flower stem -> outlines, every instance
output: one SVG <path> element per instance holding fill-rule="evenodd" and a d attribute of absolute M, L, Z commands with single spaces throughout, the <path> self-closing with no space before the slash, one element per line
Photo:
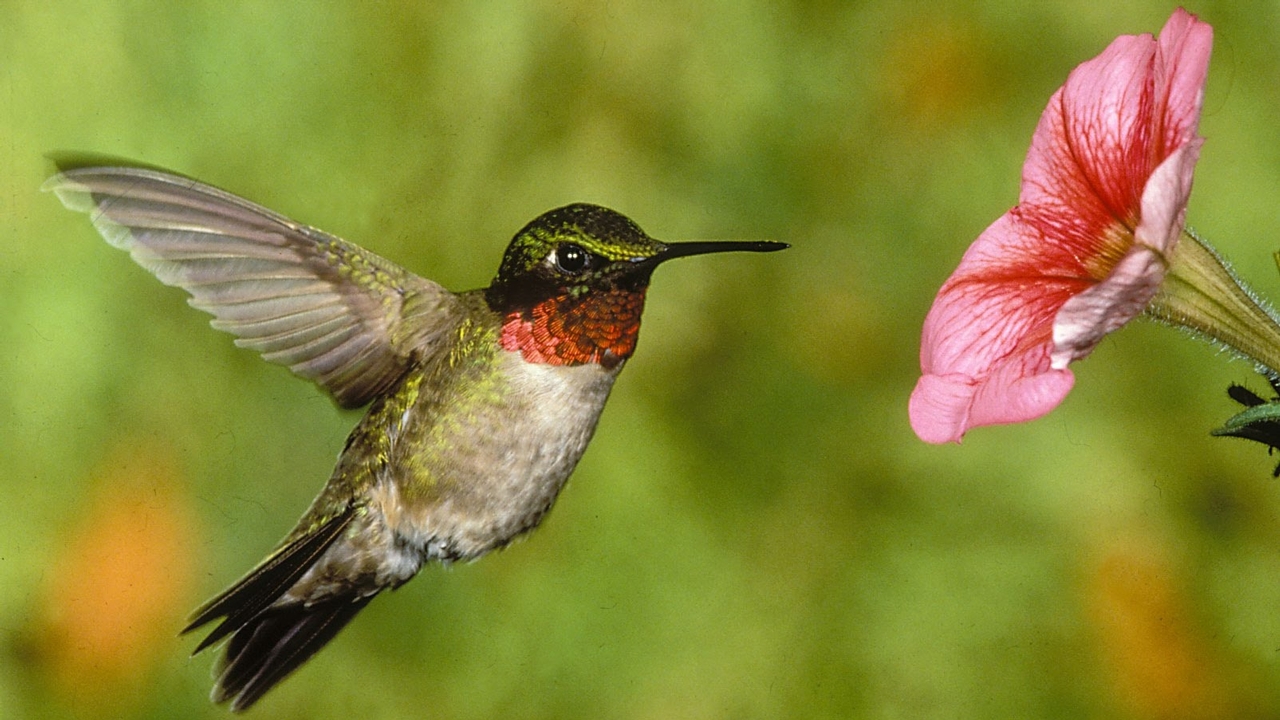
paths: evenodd
<path fill-rule="evenodd" d="M 1218 343 L 1259 365 L 1259 370 L 1274 378 L 1280 377 L 1280 322 L 1258 297 L 1241 282 L 1212 247 L 1189 230 L 1184 230 L 1180 241 L 1171 254 L 1168 272 L 1159 291 L 1145 311 L 1148 317 L 1183 328 L 1201 337 Z"/>

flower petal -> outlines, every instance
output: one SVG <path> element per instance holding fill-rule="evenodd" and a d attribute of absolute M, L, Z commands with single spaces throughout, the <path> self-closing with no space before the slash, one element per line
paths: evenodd
<path fill-rule="evenodd" d="M 1161 131 L 1155 136 L 1164 145 L 1156 149 L 1159 156 L 1171 155 L 1175 149 L 1195 138 L 1198 127 L 1213 38 L 1212 27 L 1179 7 L 1173 14 L 1160 33 L 1154 70 L 1154 78 L 1157 91 L 1156 107 L 1163 112 L 1158 121 Z"/>
<path fill-rule="evenodd" d="M 1068 300 L 1057 314 L 1054 322 L 1052 368 L 1063 369 L 1070 362 L 1087 356 L 1105 336 L 1143 312 L 1158 290 L 1168 268 L 1168 257 L 1182 231 L 1186 204 L 1191 190 L 1192 176 L 1202 141 L 1197 138 L 1178 150 L 1155 170 L 1142 197 L 1142 218 L 1132 247 L 1104 280 Z"/>
<path fill-rule="evenodd" d="M 1149 82 L 1156 43 L 1148 36 L 1120 36 L 1101 55 L 1078 66 L 1051 99 L 1035 131 L 1024 169 L 1019 204 L 1039 208 L 1041 213 L 1054 217 L 1055 241 L 1077 248 L 1081 258 L 1094 257 L 1112 225 L 1136 222 L 1140 194 L 1150 172 L 1148 151 L 1153 99 Z"/>
<path fill-rule="evenodd" d="M 1050 369 L 1053 316 L 1066 300 L 1089 286 L 1071 278 L 1041 278 L 1036 255 L 1044 236 L 1015 208 L 992 224 L 970 247 L 953 276 L 945 283 L 925 320 L 921 350 L 922 375 L 908 407 L 913 429 L 927 442 L 957 441 L 966 429 L 978 425 L 1025 421 L 1044 414 L 1059 402 L 1074 382 L 1070 372 Z"/>
<path fill-rule="evenodd" d="M 1099 56 L 1078 66 L 1050 101 L 1037 126 L 1024 167 L 1020 204 L 996 221 L 973 243 L 940 291 L 924 323 L 921 356 L 922 375 L 908 406 L 916 434 L 928 442 L 958 441 L 969 427 L 1026 420 L 1045 414 L 1064 398 L 1075 380 L 1066 365 L 1087 355 L 1104 336 L 1142 312 L 1158 289 L 1167 269 L 1167 257 L 1180 235 L 1201 141 L 1196 137 L 1213 29 L 1179 8 L 1169 19 L 1158 41 L 1149 35 L 1117 37 Z"/>
<path fill-rule="evenodd" d="M 1153 173 L 1144 190 L 1141 206 L 1141 221 L 1135 232 L 1135 243 L 1146 246 L 1166 255 L 1172 251 L 1184 227 L 1186 206 L 1191 192 L 1194 172 L 1203 140 L 1196 137 L 1171 154 Z"/>
<path fill-rule="evenodd" d="M 909 415 L 913 429 L 922 440 L 932 443 L 958 442 L 970 427 L 1021 422 L 1040 417 L 1055 408 L 1070 391 L 1074 383 L 1074 374 L 1069 370 L 1047 369 L 1049 364 L 1042 345 L 1039 353 L 1030 353 L 1010 358 L 999 364 L 987 378 L 978 380 L 964 374 L 922 375 L 909 401 Z"/>
<path fill-rule="evenodd" d="M 1141 313 L 1159 288 L 1167 266 L 1164 257 L 1146 246 L 1134 245 L 1105 281 L 1095 285 L 1068 300 L 1057 313 L 1053 329 L 1053 347 L 1051 368 L 1064 370 L 1070 362 L 1086 357 L 1106 335 L 1122 326 Z"/>

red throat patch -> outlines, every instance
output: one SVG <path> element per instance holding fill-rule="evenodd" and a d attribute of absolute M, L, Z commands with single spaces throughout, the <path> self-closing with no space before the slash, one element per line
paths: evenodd
<path fill-rule="evenodd" d="M 555 365 L 573 365 L 596 363 L 610 369 L 634 353 L 645 296 L 644 291 L 615 291 L 587 293 L 583 298 L 563 296 L 549 298 L 526 310 L 514 310 L 505 317 L 500 336 L 501 347 L 510 351 L 519 351 L 527 362 Z"/>

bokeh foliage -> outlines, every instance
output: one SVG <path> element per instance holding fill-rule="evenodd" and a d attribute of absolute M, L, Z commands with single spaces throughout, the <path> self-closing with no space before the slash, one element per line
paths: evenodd
<path fill-rule="evenodd" d="M 36 188 L 52 169 L 44 153 L 78 149 L 171 167 L 353 240 L 455 289 L 486 284 L 511 233 L 542 210 L 579 199 L 618 208 L 659 238 L 774 238 L 794 244 L 785 255 L 712 257 L 664 266 L 654 281 L 639 350 L 619 383 L 592 447 L 546 525 L 527 541 L 475 565 L 436 569 L 375 603 L 325 652 L 261 703 L 260 717 L 606 718 L 1248 718 L 1280 717 L 1280 492 L 1261 447 L 1207 435 L 1236 409 L 1223 392 L 1230 381 L 1266 387 L 1248 368 L 1166 329 L 1139 323 L 1110 338 L 1078 369 L 1078 388 L 1052 416 L 1023 426 L 975 430 L 962 446 L 926 447 L 908 429 L 905 402 L 918 374 L 919 325 L 934 293 L 970 241 L 1016 200 L 1020 166 L 1041 108 L 1069 71 L 1121 33 L 1156 32 L 1173 7 L 1161 2 L 761 2 L 91 3 L 8 0 L 0 4 L 0 390 L 0 717 L 224 717 L 207 703 L 210 657 L 185 658 L 195 640 L 174 638 L 187 610 L 249 568 L 284 534 L 324 480 L 356 414 L 339 412 L 314 388 L 236 348 L 197 313 Z M 1189 6 L 1216 28 L 1191 221 L 1265 294 L 1280 296 L 1270 252 L 1280 248 L 1280 4 L 1244 1 Z"/>

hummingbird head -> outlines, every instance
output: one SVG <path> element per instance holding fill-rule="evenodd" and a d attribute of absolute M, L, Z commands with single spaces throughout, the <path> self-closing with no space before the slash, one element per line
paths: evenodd
<path fill-rule="evenodd" d="M 504 299 L 509 302 L 536 301 L 554 295 L 579 295 L 595 290 L 607 291 L 624 286 L 629 290 L 643 291 L 653 267 L 640 267 L 639 261 L 656 256 L 664 246 L 647 235 L 629 218 L 603 207 L 587 204 L 574 204 L 546 212 L 533 220 L 517 233 L 507 248 L 497 276 L 490 287 L 490 299 Z"/>
<path fill-rule="evenodd" d="M 646 292 L 653 270 L 665 260 L 692 255 L 730 251 L 770 251 L 784 249 L 787 244 L 767 242 L 715 242 L 663 243 L 653 239 L 628 218 L 607 208 L 589 204 L 573 204 L 541 214 L 518 232 L 508 246 L 497 275 L 485 293 L 489 306 L 504 317 L 502 344 L 505 349 L 521 351 L 526 361 L 573 365 L 594 362 L 612 368 L 631 355 L 634 349 Z"/>

